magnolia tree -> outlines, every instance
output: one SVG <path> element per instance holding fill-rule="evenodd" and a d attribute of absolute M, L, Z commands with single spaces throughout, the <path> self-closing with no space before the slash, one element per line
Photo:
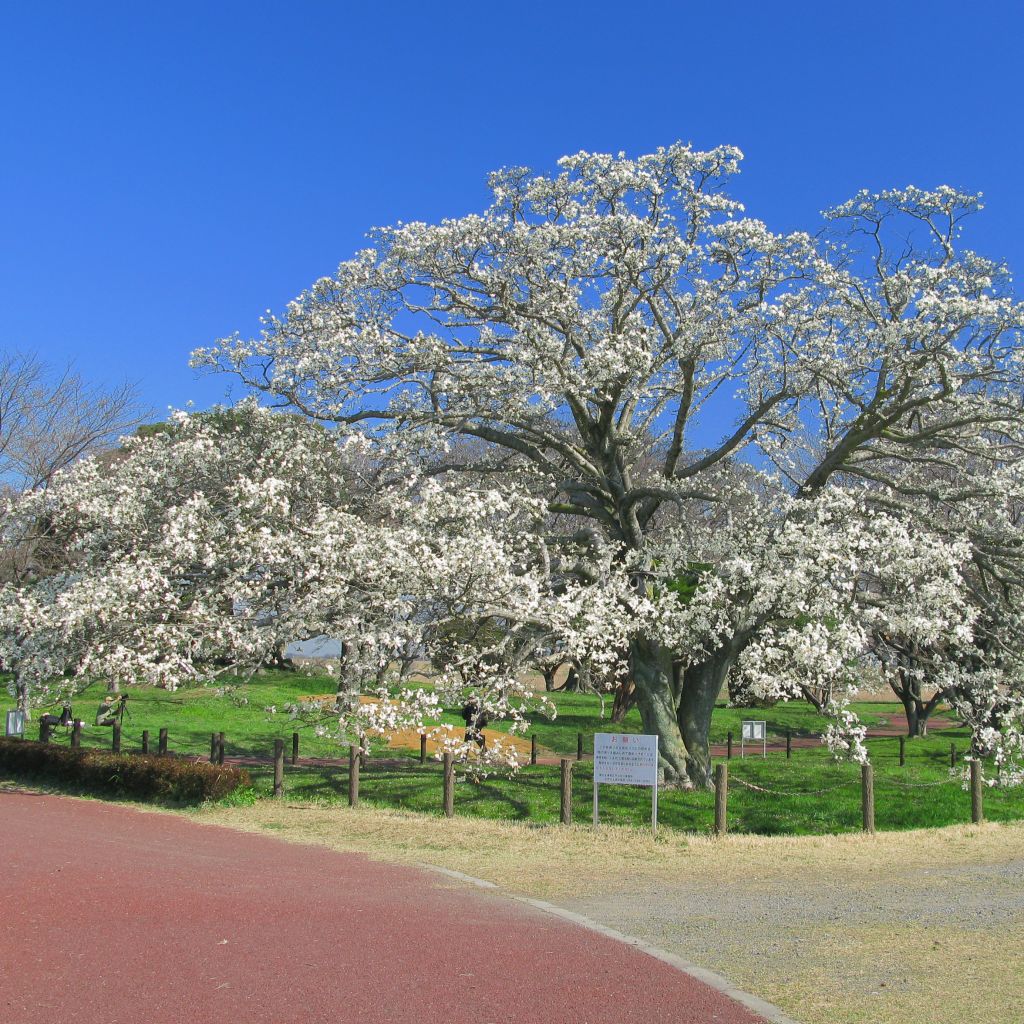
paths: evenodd
<path fill-rule="evenodd" d="M 43 700 L 52 681 L 75 677 L 176 685 L 204 666 L 210 671 L 259 658 L 292 630 L 303 636 L 300 609 L 281 598 L 296 599 L 296 589 L 284 585 L 306 566 L 291 557 L 326 508 L 345 508 L 345 491 L 334 444 L 327 434 L 296 418 L 271 419 L 251 406 L 237 412 L 198 417 L 179 416 L 158 432 L 130 438 L 113 458 L 86 460 L 56 477 L 48 491 L 23 494 L 7 505 L 6 535 L 41 538 L 65 554 L 58 566 L 18 588 L 8 587 L 1 613 L 3 656 L 26 700 L 34 690 Z"/>
<path fill-rule="evenodd" d="M 410 481 L 377 463 L 373 488 L 368 488 L 361 441 L 248 403 L 236 409 L 193 416 L 179 415 L 163 430 L 127 440 L 116 460 L 86 461 L 61 474 L 47 491 L 24 495 L 7 509 L 7 531 L 45 535 L 67 555 L 61 569 L 5 591 L 0 607 L 0 657 L 16 674 L 12 687 L 22 705 L 55 700 L 92 679 L 174 686 L 252 672 L 290 641 L 326 634 L 345 637 L 360 667 L 340 666 L 339 697 L 317 716 L 317 727 L 345 739 L 414 726 L 428 728 L 440 706 L 476 693 L 487 714 L 512 720 L 513 730 L 525 728 L 526 692 L 517 677 L 516 628 L 446 642 L 446 667 L 433 691 L 408 690 L 361 705 L 349 687 L 413 646 L 430 652 L 446 636 L 445 624 L 486 619 L 511 606 L 526 620 L 541 591 L 533 534 L 542 508 L 522 495 L 463 487 L 456 495 L 429 480 Z M 484 761 L 508 761 L 510 747 L 491 743 Z M 463 738 L 443 736 L 445 746 L 462 753 Z"/>
<path fill-rule="evenodd" d="M 970 552 L 960 571 L 960 598 L 972 620 L 972 629 L 966 638 L 941 633 L 930 642 L 909 636 L 891 623 L 880 623 L 874 628 L 871 651 L 906 707 L 912 734 L 923 732 L 928 716 L 941 700 L 948 703 L 972 729 L 972 749 L 976 756 L 993 756 L 1001 782 L 1020 782 L 1024 757 L 1024 591 L 1024 467 L 1015 448 L 1004 439 L 994 439 L 987 454 L 980 448 L 970 455 L 951 451 L 941 469 L 923 462 L 900 467 L 892 482 L 904 502 L 914 507 L 918 523 L 927 521 L 929 531 Z"/>
<path fill-rule="evenodd" d="M 569 646 L 592 655 L 625 650 L 645 730 L 658 734 L 665 777 L 687 784 L 709 781 L 707 742 L 712 707 L 730 673 L 742 671 L 773 692 L 793 692 L 801 673 L 844 669 L 861 639 L 828 620 L 803 622 L 792 593 L 767 615 L 758 602 L 787 589 L 792 567 L 782 554 L 818 512 L 799 509 L 859 489 L 855 526 L 844 525 L 835 557 L 848 559 L 842 586 L 859 573 L 861 549 L 886 514 L 906 540 L 906 594 L 930 544 L 943 544 L 942 571 L 960 557 L 958 547 L 931 536 L 915 505 L 890 484 L 907 461 L 943 465 L 953 452 L 986 454 L 1021 440 L 1021 307 L 1012 299 L 1003 267 L 958 246 L 962 220 L 980 207 L 977 197 L 945 188 L 863 193 L 828 213 L 821 233 L 774 234 L 725 193 L 742 155 L 729 146 L 703 152 L 678 144 L 637 159 L 582 153 L 563 159 L 554 176 L 514 168 L 491 175 L 492 204 L 482 212 L 435 224 L 408 223 L 374 232 L 373 244 L 296 299 L 255 338 L 230 337 L 194 354 L 194 365 L 238 374 L 249 387 L 311 418 L 356 430 L 385 458 L 470 438 L 493 458 L 494 487 L 519 489 L 544 503 L 549 516 L 532 544 L 543 552 L 562 611 L 574 601 L 583 626 L 562 616 Z M 737 503 L 732 471 L 743 461 L 768 474 L 781 497 L 765 529 L 727 531 L 687 601 L 667 573 L 709 561 L 699 537 L 687 551 L 691 523 L 726 521 Z M 931 603 L 912 621 L 893 607 L 893 620 L 928 637 L 957 617 Z M 774 656 L 779 629 L 794 658 Z M 946 596 L 959 589 L 947 576 Z"/>

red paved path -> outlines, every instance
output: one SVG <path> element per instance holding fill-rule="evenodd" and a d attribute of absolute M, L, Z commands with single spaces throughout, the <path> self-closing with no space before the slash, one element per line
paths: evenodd
<path fill-rule="evenodd" d="M 565 1022 L 569 1024 L 709 1024 L 751 1024 L 762 1019 L 717 992 L 646 954 L 518 903 L 444 881 L 431 872 L 373 863 L 369 859 L 95 802 L 4 791 L 0 793 L 0 1019 L 6 1024 L 71 1021 L 81 1024 L 180 1024 L 184 1021 L 259 1024 L 404 1024 L 461 1024 Z"/>

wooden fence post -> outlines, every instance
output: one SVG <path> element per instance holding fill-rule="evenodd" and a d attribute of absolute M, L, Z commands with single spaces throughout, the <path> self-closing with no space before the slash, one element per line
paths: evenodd
<path fill-rule="evenodd" d="M 530 765 L 537 765 L 537 743 L 535 735 L 531 735 L 531 744 Z"/>
<path fill-rule="evenodd" d="M 350 807 L 356 807 L 359 802 L 359 770 L 360 766 L 359 751 L 358 745 L 350 743 L 349 753 L 348 803 Z"/>
<path fill-rule="evenodd" d="M 81 732 L 82 722 L 79 720 L 75 720 L 73 725 L 71 737 L 71 748 L 79 748 L 81 745 Z"/>
<path fill-rule="evenodd" d="M 147 756 L 150 752 L 150 735 L 149 730 L 143 730 L 142 735 L 142 744 L 141 753 Z"/>
<path fill-rule="evenodd" d="M 983 792 L 982 763 L 976 756 L 970 763 L 972 822 L 978 824 L 983 823 Z"/>
<path fill-rule="evenodd" d="M 725 835 L 728 827 L 727 818 L 728 784 L 728 768 L 726 764 L 719 763 L 715 770 L 715 814 L 714 833 L 719 836 Z"/>
<path fill-rule="evenodd" d="M 295 731 L 292 735 L 292 748 L 291 763 L 293 767 L 298 765 L 299 751 L 299 734 Z"/>
<path fill-rule="evenodd" d="M 869 764 L 864 764 L 861 771 L 862 777 L 862 827 L 864 832 L 875 833 L 875 818 L 873 776 L 873 767 Z"/>
<path fill-rule="evenodd" d="M 576 760 L 578 761 L 582 760 L 583 756 L 584 741 L 582 733 L 578 733 L 577 740 L 577 749 Z"/>
<path fill-rule="evenodd" d="M 217 760 L 218 746 L 218 740 L 216 731 L 211 733 L 210 748 L 210 763 L 215 764 Z"/>
<path fill-rule="evenodd" d="M 225 750 L 225 734 L 219 731 L 217 739 L 217 765 L 224 766 Z"/>
<path fill-rule="evenodd" d="M 443 806 L 445 818 L 450 818 L 454 817 L 454 777 L 453 756 L 451 752 L 445 752 L 443 756 Z"/>
<path fill-rule="evenodd" d="M 158 755 L 162 756 L 167 754 L 168 742 L 168 729 L 165 727 L 159 730 L 158 739 Z"/>
<path fill-rule="evenodd" d="M 120 722 L 114 722 L 112 728 L 112 753 L 121 753 L 121 726 Z"/>
<path fill-rule="evenodd" d="M 899 743 L 899 766 L 905 766 L 905 737 L 901 735 L 898 737 Z"/>
<path fill-rule="evenodd" d="M 727 759 L 731 760 L 732 756 L 733 742 L 733 734 L 731 730 L 727 732 Z"/>
<path fill-rule="evenodd" d="M 787 727 L 786 736 L 786 755 L 787 759 L 791 759 L 792 747 L 792 730 Z"/>
<path fill-rule="evenodd" d="M 419 759 L 421 764 L 425 764 L 427 759 L 427 738 L 425 733 L 420 735 L 420 750 Z"/>
<path fill-rule="evenodd" d="M 40 721 L 40 730 L 39 739 L 41 743 L 49 743 L 51 735 L 51 727 L 49 723 L 45 721 Z"/>
<path fill-rule="evenodd" d="M 951 769 L 955 768 L 957 755 L 956 747 L 955 743 L 950 743 L 950 767 Z"/>
<path fill-rule="evenodd" d="M 274 740 L 274 785 L 273 792 L 275 797 L 279 797 L 283 796 L 284 790 L 283 780 L 284 770 L 284 740 L 279 738 Z M 221 745 L 220 749 L 222 752 L 223 748 Z"/>
<path fill-rule="evenodd" d="M 572 771 L 573 763 L 570 759 L 564 758 L 560 760 L 561 767 L 560 790 L 560 801 L 561 823 L 567 825 L 572 824 Z"/>

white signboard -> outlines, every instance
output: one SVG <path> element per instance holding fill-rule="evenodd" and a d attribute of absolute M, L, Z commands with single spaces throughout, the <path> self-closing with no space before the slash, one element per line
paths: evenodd
<path fill-rule="evenodd" d="M 761 741 L 763 748 L 763 756 L 766 756 L 766 721 L 747 720 L 742 722 L 741 739 L 741 759 L 744 755 L 744 747 L 746 741 Z"/>
<path fill-rule="evenodd" d="M 594 777 L 596 782 L 605 783 L 647 786 L 657 785 L 658 737 L 653 735 L 610 734 L 595 733 L 594 738 Z"/>
<path fill-rule="evenodd" d="M 24 735 L 25 715 L 23 711 L 17 710 L 6 712 L 6 736 L 19 736 Z"/>
<path fill-rule="evenodd" d="M 652 831 L 656 832 L 658 780 L 658 735 L 615 734 L 595 733 L 594 739 L 593 823 L 596 827 L 599 816 L 599 783 L 641 786 L 650 786 L 652 790 Z"/>

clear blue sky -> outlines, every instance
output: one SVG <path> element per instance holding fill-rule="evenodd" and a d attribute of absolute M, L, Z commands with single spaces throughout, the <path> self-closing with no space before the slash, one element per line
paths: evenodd
<path fill-rule="evenodd" d="M 302 2 L 47 3 L 7 3 L 0 18 L 0 347 L 36 351 L 55 364 L 70 360 L 95 380 L 135 379 L 156 410 L 194 400 L 200 408 L 224 397 L 227 379 L 197 380 L 186 364 L 189 350 L 235 330 L 250 334 L 262 309 L 277 308 L 362 245 L 366 228 L 399 220 L 432 220 L 481 208 L 487 171 L 511 163 L 549 169 L 558 156 L 581 149 L 642 153 L 680 138 L 700 146 L 738 144 L 748 159 L 734 189 L 751 212 L 777 229 L 816 228 L 819 211 L 864 187 L 949 184 L 986 192 L 987 208 L 966 237 L 970 246 L 1024 268 L 1024 241 L 1021 42 L 1024 38 L 1024 5 L 1014 2 L 865 2 L 601 3 L 380 3 Z"/>

